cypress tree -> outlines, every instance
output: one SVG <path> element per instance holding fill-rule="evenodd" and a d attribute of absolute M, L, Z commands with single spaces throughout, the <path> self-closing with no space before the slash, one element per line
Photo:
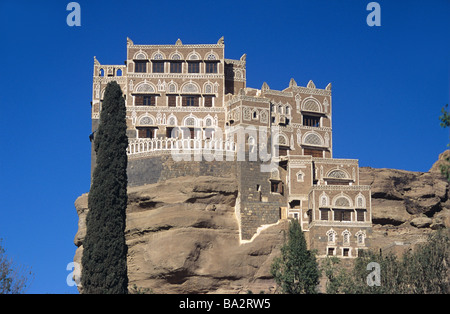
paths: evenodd
<path fill-rule="evenodd" d="M 281 257 L 275 258 L 271 268 L 271 272 L 277 284 L 281 289 L 282 293 L 293 294 L 297 294 L 304 293 L 309 294 L 316 293 L 316 287 L 319 282 L 319 271 L 314 252 L 308 250 L 304 236 L 298 221 L 295 219 L 290 221 L 289 232 L 289 237 L 287 242 L 281 247 Z"/>
<path fill-rule="evenodd" d="M 94 141 L 94 147 L 97 157 L 95 169 L 93 173 L 91 188 L 88 197 L 88 203 L 89 211 L 86 218 L 86 224 L 87 228 L 82 259 L 82 276 L 81 280 L 83 293 L 108 294 L 127 294 L 128 279 L 127 274 L 127 248 L 124 235 L 126 215 L 127 197 L 127 157 L 126 150 L 128 143 L 126 132 L 126 110 L 125 103 L 120 86 L 115 81 L 108 83 L 105 91 L 100 118 L 99 126 Z"/>

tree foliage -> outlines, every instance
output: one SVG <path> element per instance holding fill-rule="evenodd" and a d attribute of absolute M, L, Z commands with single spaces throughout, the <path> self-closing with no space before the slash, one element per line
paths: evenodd
<path fill-rule="evenodd" d="M 304 236 L 299 223 L 297 220 L 291 220 L 288 233 L 288 241 L 281 247 L 281 256 L 274 259 L 274 261 L 271 267 L 271 272 L 277 284 L 281 289 L 281 293 L 292 294 L 297 294 L 304 293 L 309 294 L 316 293 L 316 287 L 319 281 L 319 271 L 314 252 L 308 250 Z"/>
<path fill-rule="evenodd" d="M 30 269 L 29 270 L 14 264 L 12 260 L 8 257 L 0 239 L 0 294 L 20 294 L 24 293 L 29 283 L 30 279 L 33 275 Z"/>
<path fill-rule="evenodd" d="M 97 156 L 96 165 L 92 179 L 92 183 L 88 198 L 89 211 L 86 219 L 87 233 L 83 244 L 82 269 L 82 276 L 81 280 L 83 293 L 95 293 L 120 294 L 127 293 L 128 280 L 127 275 L 127 248 L 124 235 L 127 203 L 127 159 L 126 150 L 128 143 L 126 132 L 126 113 L 125 102 L 119 85 L 115 82 L 109 82 L 106 88 L 100 118 L 99 126 L 94 141 L 94 148 Z"/>
<path fill-rule="evenodd" d="M 362 293 L 391 294 L 450 294 L 450 232 L 446 228 L 431 234 L 426 243 L 417 246 L 416 250 L 405 252 L 400 258 L 391 253 L 383 254 L 371 251 L 366 252 L 356 259 L 352 270 L 347 270 L 340 266 L 340 260 L 334 257 L 328 258 L 322 261 L 321 268 L 327 280 L 326 287 L 326 293 L 345 293 L 349 294 Z M 371 274 L 366 265 L 374 261 L 380 265 L 380 285 L 368 286 L 366 277 Z"/>

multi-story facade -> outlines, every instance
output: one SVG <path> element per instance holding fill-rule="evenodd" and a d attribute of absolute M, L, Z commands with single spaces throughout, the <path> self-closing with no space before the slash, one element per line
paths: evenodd
<path fill-rule="evenodd" d="M 127 58 L 124 65 L 103 65 L 94 57 L 94 69 L 92 103 L 92 132 L 97 129 L 104 90 L 109 81 L 117 81 L 121 87 L 126 101 L 129 144 L 129 185 L 135 185 L 155 182 L 168 177 L 186 174 L 224 176 L 233 174 L 240 185 L 236 213 L 240 228 L 241 242 L 250 241 L 260 229 L 286 218 L 298 219 L 307 238 L 310 247 L 317 250 L 319 256 L 357 257 L 358 250 L 368 248 L 371 231 L 371 207 L 370 186 L 359 186 L 359 168 L 357 159 L 333 159 L 331 83 L 321 90 L 310 80 L 305 88 L 300 86 L 292 79 L 284 90 L 272 90 L 266 82 L 258 89 L 246 87 L 246 54 L 238 60 L 225 59 L 224 42 L 222 37 L 216 44 L 186 45 L 179 40 L 173 45 L 137 45 L 127 38 Z"/>

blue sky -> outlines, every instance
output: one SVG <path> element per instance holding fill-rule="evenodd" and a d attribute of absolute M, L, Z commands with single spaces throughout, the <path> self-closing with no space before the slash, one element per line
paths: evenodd
<path fill-rule="evenodd" d="M 75 198 L 89 190 L 90 162 L 90 106 L 94 55 L 102 64 L 122 64 L 126 57 L 126 36 L 138 44 L 174 44 L 178 37 L 185 43 L 216 43 L 221 36 L 225 37 L 226 58 L 239 58 L 243 53 L 247 53 L 247 87 L 260 88 L 265 80 L 272 89 L 284 89 L 292 76 L 303 87 L 311 78 L 319 89 L 331 82 L 333 87 L 333 130 L 334 158 L 358 158 L 361 166 L 427 171 L 449 142 L 449 132 L 439 127 L 440 108 L 449 102 L 450 56 L 450 0 L 418 1 L 378 1 L 381 8 L 381 27 L 369 27 L 366 22 L 368 0 L 262 1 L 169 1 L 78 1 L 81 8 L 81 27 L 69 27 L 66 23 L 68 1 L 20 1 L 0 0 L 1 65 L 0 124 L 2 151 L 0 158 L 0 235 L 9 255 L 19 264 L 31 267 L 35 277 L 28 293 L 76 293 L 76 288 L 66 286 L 67 264 L 72 261 L 76 248 L 73 243 L 78 219 L 74 206 Z"/>

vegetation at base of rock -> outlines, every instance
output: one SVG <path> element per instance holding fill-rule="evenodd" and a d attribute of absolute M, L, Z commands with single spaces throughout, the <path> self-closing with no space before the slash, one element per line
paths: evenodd
<path fill-rule="evenodd" d="M 82 259 L 82 276 L 81 280 L 83 293 L 108 294 L 123 294 L 127 293 L 128 280 L 127 275 L 127 248 L 124 235 L 127 203 L 127 157 L 126 150 L 128 143 L 126 132 L 126 113 L 125 102 L 119 85 L 114 81 L 107 84 L 101 112 L 99 127 L 95 134 L 94 147 L 97 158 L 88 199 L 88 205 L 89 209 L 86 220 L 86 236 L 83 244 L 84 248 Z"/>
<path fill-rule="evenodd" d="M 370 251 L 366 252 L 356 259 L 353 269 L 344 269 L 341 265 L 341 261 L 335 257 L 330 257 L 323 260 L 321 264 L 321 269 L 324 273 L 327 280 L 326 287 L 326 293 L 335 294 L 339 293 L 352 294 L 364 293 L 369 294 L 446 294 L 450 293 L 450 233 L 449 229 L 442 229 L 430 235 L 427 242 L 420 245 L 413 251 L 405 252 L 399 259 L 396 255 Z M 380 285 L 368 286 L 367 277 L 371 271 L 367 269 L 367 265 L 372 262 L 380 264 Z"/>
<path fill-rule="evenodd" d="M 291 294 L 302 294 L 300 293 L 311 294 L 316 293 L 316 287 L 319 281 L 320 275 L 314 252 L 307 249 L 306 241 L 298 220 L 291 220 L 288 232 L 288 241 L 281 247 L 281 256 L 274 259 L 271 269 L 271 273 L 282 293 Z"/>
<path fill-rule="evenodd" d="M 33 273 L 29 270 L 20 266 L 14 264 L 12 260 L 8 257 L 4 248 L 2 244 L 2 239 L 0 239 L 0 294 L 20 294 L 24 293 L 29 284 L 30 278 L 32 279 Z"/>

